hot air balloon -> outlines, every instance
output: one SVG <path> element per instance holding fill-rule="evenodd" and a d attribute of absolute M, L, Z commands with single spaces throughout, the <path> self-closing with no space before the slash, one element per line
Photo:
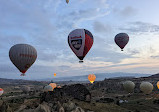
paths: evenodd
<path fill-rule="evenodd" d="M 66 0 L 67 5 L 69 2 L 69 0 Z"/>
<path fill-rule="evenodd" d="M 60 84 L 58 87 L 57 85 L 57 88 L 61 88 Z"/>
<path fill-rule="evenodd" d="M 128 34 L 124 33 L 120 33 L 116 35 L 114 41 L 115 39 L 115 42 L 121 49 L 122 52 L 124 47 L 125 47 L 129 40 L 129 38 Z"/>
<path fill-rule="evenodd" d="M 29 91 L 32 89 L 28 86 L 22 86 L 21 89 L 23 92 L 24 93 L 26 94 L 30 92 Z"/>
<path fill-rule="evenodd" d="M 0 97 L 3 93 L 4 91 L 1 87 L 0 90 Z"/>
<path fill-rule="evenodd" d="M 56 76 L 56 73 L 54 73 L 54 76 Z"/>
<path fill-rule="evenodd" d="M 96 76 L 93 74 L 89 74 L 88 76 L 88 80 L 93 84 L 94 80 L 95 82 Z"/>
<path fill-rule="evenodd" d="M 9 55 L 10 59 L 14 65 L 18 68 L 21 73 L 22 71 L 22 75 L 20 76 L 22 76 L 26 75 L 24 74 L 31 66 L 35 61 L 37 57 L 37 53 L 36 49 L 32 46 L 27 44 L 17 44 L 15 45 L 10 48 Z"/>
<path fill-rule="evenodd" d="M 159 82 L 158 80 L 157 85 L 158 91 L 159 89 Z"/>
<path fill-rule="evenodd" d="M 153 89 L 153 85 L 149 82 L 142 82 L 140 85 L 140 89 L 143 93 L 148 94 L 150 94 L 151 93 Z"/>
<path fill-rule="evenodd" d="M 44 91 L 46 92 L 50 91 L 54 91 L 53 90 L 52 86 L 48 85 L 44 87 Z"/>
<path fill-rule="evenodd" d="M 54 87 L 55 89 L 57 87 L 56 83 L 52 83 L 48 84 L 53 88 L 54 91 Z"/>
<path fill-rule="evenodd" d="M 128 92 L 131 93 L 134 91 L 135 85 L 132 81 L 125 81 L 123 84 L 124 89 Z"/>
<path fill-rule="evenodd" d="M 80 60 L 79 62 L 83 62 L 83 60 L 86 55 L 91 48 L 93 44 L 93 36 L 90 31 L 89 31 L 85 29 L 76 29 L 74 30 L 69 34 L 68 39 L 68 43 L 70 47 L 75 54 Z"/>

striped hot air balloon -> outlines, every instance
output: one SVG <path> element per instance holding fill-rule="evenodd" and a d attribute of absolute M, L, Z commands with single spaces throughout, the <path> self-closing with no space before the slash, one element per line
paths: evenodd
<path fill-rule="evenodd" d="M 79 62 L 83 62 L 83 60 L 84 58 L 91 48 L 93 44 L 93 36 L 90 31 L 89 31 L 85 29 L 76 29 L 74 30 L 69 34 L 68 39 L 68 43 L 70 47 L 75 54 L 80 60 Z"/>
<path fill-rule="evenodd" d="M 0 97 L 3 93 L 4 91 L 1 87 L 0 90 Z"/>
<path fill-rule="evenodd" d="M 19 69 L 19 71 L 23 73 L 22 75 L 24 75 L 24 74 L 31 66 L 35 61 L 37 57 L 37 53 L 36 49 L 32 46 L 27 44 L 17 44 L 15 45 L 10 48 L 9 55 L 10 59 L 15 66 Z"/>

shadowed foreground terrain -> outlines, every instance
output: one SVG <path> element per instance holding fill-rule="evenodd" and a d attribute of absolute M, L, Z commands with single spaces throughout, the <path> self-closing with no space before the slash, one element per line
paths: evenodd
<path fill-rule="evenodd" d="M 63 84 L 59 84 L 63 87 L 59 88 L 55 88 L 54 91 L 47 92 L 43 92 L 43 87 L 49 84 L 49 82 L 42 82 L 34 81 L 20 80 L 0 79 L 1 88 L 3 88 L 5 92 L 0 98 L 0 112 L 159 112 L 159 93 L 157 89 L 156 84 L 158 80 L 158 74 L 149 77 L 137 78 L 122 78 L 110 79 L 106 79 L 102 81 L 98 81 L 93 84 L 87 83 L 79 84 L 73 83 L 65 85 Z M 143 94 L 139 89 L 139 86 L 142 81 L 149 81 L 154 85 L 154 89 L 152 93 L 148 95 Z M 135 88 L 134 93 L 130 94 L 124 91 L 122 83 L 127 80 L 131 80 L 136 84 Z M 32 89 L 26 92 L 22 90 L 22 86 L 28 86 Z"/>

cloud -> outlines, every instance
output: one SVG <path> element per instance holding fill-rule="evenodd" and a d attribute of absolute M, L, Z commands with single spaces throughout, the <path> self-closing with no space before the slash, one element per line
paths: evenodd
<path fill-rule="evenodd" d="M 151 58 L 159 58 L 159 56 L 151 56 Z"/>
<path fill-rule="evenodd" d="M 62 65 L 58 67 L 62 68 L 70 68 L 70 66 Z"/>
<path fill-rule="evenodd" d="M 135 15 L 136 13 L 136 9 L 130 6 L 129 6 L 127 7 L 126 7 L 122 10 L 121 10 L 120 14 L 124 17 L 130 16 L 128 17 Z"/>
<path fill-rule="evenodd" d="M 111 67 L 118 67 L 127 66 L 136 65 L 140 63 L 130 63 L 128 64 L 119 64 L 108 66 Z"/>
<path fill-rule="evenodd" d="M 111 33 L 112 31 L 112 27 L 108 24 L 106 25 L 98 21 L 95 21 L 93 27 L 95 32 L 102 33 Z"/>
<path fill-rule="evenodd" d="M 16 70 L 15 69 L 15 68 L 10 65 L 8 65 L 8 62 L 7 64 L 3 64 L 3 66 L 1 63 L 0 67 L 0 71 L 3 73 L 5 73 L 7 70 L 8 74 Z"/>
<path fill-rule="evenodd" d="M 132 33 L 141 33 L 139 34 L 148 33 L 158 33 L 159 31 L 159 25 L 156 25 L 149 23 L 138 21 L 134 22 L 132 22 L 126 23 L 128 24 L 123 27 L 119 28 L 119 30 L 120 30 Z"/>
<path fill-rule="evenodd" d="M 137 49 L 132 49 L 128 48 L 127 50 L 130 55 L 134 56 L 140 53 L 141 52 Z"/>
<path fill-rule="evenodd" d="M 113 13 L 114 13 L 120 17 L 124 18 L 128 18 L 137 14 L 137 9 L 136 9 L 131 6 L 127 6 L 123 8 L 117 7 L 119 8 L 115 8 L 113 9 Z"/>

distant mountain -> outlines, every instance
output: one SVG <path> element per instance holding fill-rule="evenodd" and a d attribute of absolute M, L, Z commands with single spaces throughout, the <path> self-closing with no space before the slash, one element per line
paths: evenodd
<path fill-rule="evenodd" d="M 149 78 L 159 78 L 159 73 L 149 76 Z"/>
<path fill-rule="evenodd" d="M 105 78 L 109 79 L 107 78 L 127 78 L 125 77 L 129 78 L 133 78 L 136 77 L 134 78 L 143 77 L 147 77 L 151 75 L 152 74 L 147 74 L 133 73 L 127 73 L 117 72 L 115 73 L 99 73 L 95 74 L 96 76 L 96 81 L 100 81 L 105 79 Z M 52 81 L 50 80 L 55 81 L 88 81 L 88 75 L 85 75 L 81 76 L 76 76 L 62 77 L 56 77 L 51 79 L 51 78 L 44 79 L 40 79 L 40 81 Z"/>
<path fill-rule="evenodd" d="M 19 84 L 19 83 L 23 84 L 27 83 L 25 84 L 34 83 L 38 83 L 37 81 L 43 81 L 40 83 L 45 83 L 45 81 L 51 81 L 60 82 L 58 81 L 62 82 L 65 81 L 65 82 L 69 81 L 67 82 L 72 82 L 74 81 L 82 83 L 84 82 L 88 82 L 88 75 L 84 75 L 80 76 L 74 76 L 62 77 L 58 77 L 58 76 L 54 78 L 38 79 L 35 81 L 36 80 L 30 80 L 14 79 L 6 79 L 0 78 L 0 84 L 10 84 L 14 83 L 15 85 L 15 83 Z M 123 78 L 134 78 L 143 77 L 158 78 L 159 76 L 159 74 L 152 75 L 150 74 L 131 73 L 127 73 L 118 72 L 114 73 L 99 73 L 95 74 L 96 76 L 96 81 L 101 81 L 105 79 L 106 77 L 106 79 Z"/>

